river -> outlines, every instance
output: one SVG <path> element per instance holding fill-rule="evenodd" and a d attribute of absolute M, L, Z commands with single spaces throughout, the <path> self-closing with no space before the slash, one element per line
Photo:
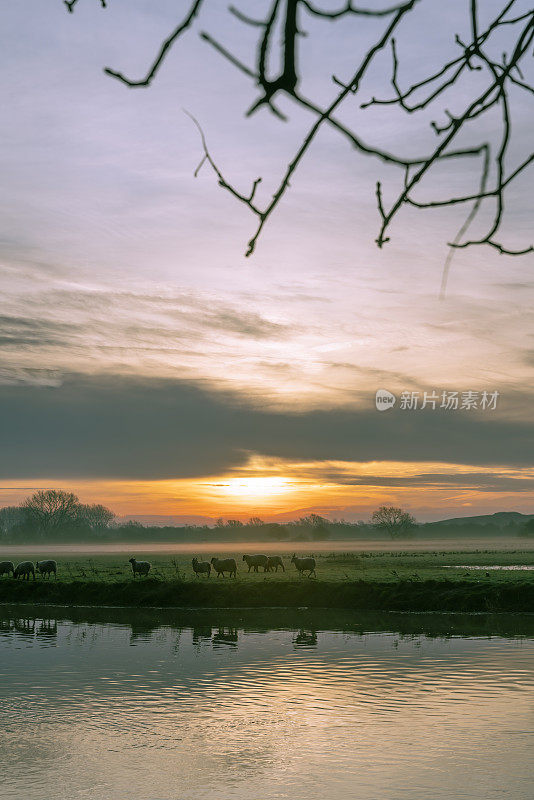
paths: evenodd
<path fill-rule="evenodd" d="M 0 782 L 3 800 L 195 800 L 208 797 L 223 800 L 461 800 L 531 800 L 534 781 L 534 709 L 534 617 L 528 616 L 362 614 L 300 610 L 212 611 L 105 609 L 46 609 L 42 607 L 5 607 L 0 610 Z"/>

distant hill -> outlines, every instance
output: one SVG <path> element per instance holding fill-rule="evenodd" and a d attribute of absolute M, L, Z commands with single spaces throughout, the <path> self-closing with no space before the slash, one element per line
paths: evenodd
<path fill-rule="evenodd" d="M 491 524 L 502 528 L 510 526 L 521 526 L 530 520 L 534 518 L 534 514 L 525 514 L 513 511 L 504 511 L 486 515 L 452 518 L 424 524 L 426 527 L 453 526 L 457 527 L 462 526 L 475 526 Z"/>

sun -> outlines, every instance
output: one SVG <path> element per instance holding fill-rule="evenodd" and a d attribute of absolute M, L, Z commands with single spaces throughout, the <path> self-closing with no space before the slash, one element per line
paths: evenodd
<path fill-rule="evenodd" d="M 220 488 L 223 494 L 229 497 L 256 499 L 276 497 L 290 492 L 292 488 L 290 479 L 285 477 L 273 476 L 271 477 L 262 477 L 232 478 L 220 485 Z"/>

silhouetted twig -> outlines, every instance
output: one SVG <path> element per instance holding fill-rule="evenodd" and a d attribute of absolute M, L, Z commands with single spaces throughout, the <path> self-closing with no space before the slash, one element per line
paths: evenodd
<path fill-rule="evenodd" d="M 78 1 L 79 0 L 64 0 L 64 3 L 69 13 L 73 13 L 75 7 Z M 100 0 L 100 3 L 102 8 L 106 8 L 107 6 L 107 0 Z"/>
<path fill-rule="evenodd" d="M 185 18 L 162 44 L 155 60 L 143 79 L 137 80 L 132 80 L 128 78 L 122 73 L 107 67 L 103 70 L 106 74 L 119 80 L 131 88 L 149 86 L 162 64 L 165 58 L 172 46 L 180 36 L 185 31 L 190 27 L 194 19 L 200 10 L 204 0 L 194 0 L 188 13 Z"/>

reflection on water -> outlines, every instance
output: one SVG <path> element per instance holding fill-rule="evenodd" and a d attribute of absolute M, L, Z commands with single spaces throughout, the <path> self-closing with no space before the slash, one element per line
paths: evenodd
<path fill-rule="evenodd" d="M 534 775 L 531 756 L 533 740 L 534 634 L 532 618 L 429 615 L 353 615 L 304 611 L 165 612 L 62 609 L 53 614 L 37 609 L 10 608 L 0 612 L 0 711 L 1 783 L 3 800 L 83 799 L 104 800 L 196 800 L 204 797 L 273 799 L 442 800 L 500 798 L 531 800 Z"/>
<path fill-rule="evenodd" d="M 496 570 L 519 571 L 527 571 L 534 570 L 534 565 L 485 565 L 487 566 L 479 565 L 445 565 L 445 568 L 458 569 L 481 570 Z"/>

